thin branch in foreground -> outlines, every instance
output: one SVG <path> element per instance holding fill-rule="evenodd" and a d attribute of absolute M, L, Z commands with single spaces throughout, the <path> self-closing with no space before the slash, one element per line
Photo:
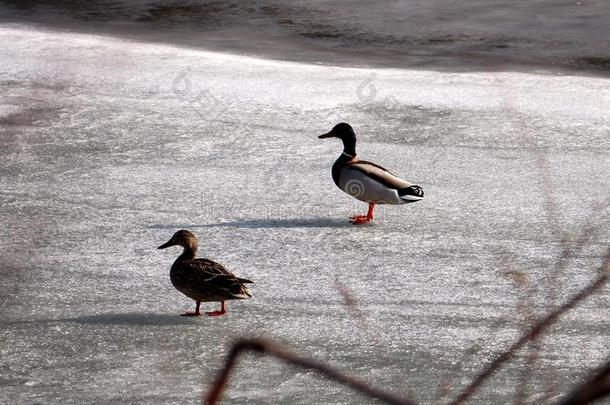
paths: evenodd
<path fill-rule="evenodd" d="M 362 328 L 368 331 L 370 330 L 368 322 L 366 316 L 360 307 L 357 299 L 347 287 L 338 278 L 334 278 L 334 286 L 339 292 L 348 310 L 356 320 L 360 323 Z"/>
<path fill-rule="evenodd" d="M 334 282 L 335 289 L 338 290 L 342 298 L 349 313 L 351 314 L 355 321 L 359 323 L 359 328 L 367 335 L 367 339 L 372 345 L 373 349 L 376 354 L 377 358 L 382 360 L 383 367 L 390 367 L 386 353 L 383 350 L 383 344 L 381 334 L 378 330 L 373 331 L 367 315 L 362 309 L 356 296 L 338 277 L 335 277 Z M 405 383 L 401 390 L 403 395 L 407 397 L 412 396 L 412 395 Z"/>
<path fill-rule="evenodd" d="M 500 270 L 508 277 L 512 280 L 512 283 L 517 293 L 517 312 L 522 316 L 520 328 L 523 330 L 535 321 L 535 317 L 531 310 L 533 306 L 534 302 L 532 294 L 532 287 L 527 274 L 521 271 L 517 270 L 515 265 L 510 259 L 506 259 L 503 266 Z M 515 405 L 522 405 L 526 403 L 528 387 L 535 362 L 538 358 L 539 348 L 536 338 L 528 346 L 523 349 L 527 351 L 523 361 L 522 370 L 517 381 L 515 389 Z"/>
<path fill-rule="evenodd" d="M 561 400 L 557 405 L 576 405 L 585 404 L 601 398 L 610 394 L 610 360 L 608 362 L 592 374 L 588 379 L 578 386 Z"/>
<path fill-rule="evenodd" d="M 241 339 L 234 343 L 221 371 L 214 382 L 210 390 L 204 399 L 204 403 L 208 405 L 213 405 L 217 404 L 221 397 L 224 390 L 228 383 L 231 371 L 236 367 L 238 356 L 244 352 L 253 352 L 261 354 L 266 354 L 280 359 L 287 363 L 296 365 L 305 369 L 314 370 L 323 375 L 329 378 L 345 385 L 369 397 L 378 399 L 388 404 L 397 405 L 415 405 L 415 402 L 406 399 L 400 398 L 382 390 L 372 387 L 366 383 L 355 378 L 346 375 L 338 371 L 331 367 L 313 360 L 301 357 L 296 354 L 280 348 L 272 343 L 261 339 Z"/>
<path fill-rule="evenodd" d="M 609 249 L 604 257 L 603 263 L 599 270 L 599 276 L 590 284 L 557 309 L 538 321 L 512 345 L 504 352 L 498 356 L 484 369 L 479 373 L 471 383 L 462 390 L 459 394 L 450 404 L 454 405 L 462 403 L 473 395 L 482 384 L 519 350 L 528 342 L 540 335 L 550 326 L 558 320 L 561 315 L 570 309 L 602 287 L 608 280 L 608 271 L 610 263 L 610 251 Z"/>
<path fill-rule="evenodd" d="M 465 363 L 478 352 L 481 350 L 481 346 L 485 339 L 485 337 L 481 336 L 468 348 L 464 352 L 458 361 L 457 361 L 455 366 L 449 368 L 446 373 L 442 378 L 437 391 L 434 402 L 431 403 L 435 405 L 440 405 L 444 403 L 443 401 L 448 397 L 453 386 L 454 381 L 462 370 Z M 501 325 L 498 321 L 495 325 Z"/>

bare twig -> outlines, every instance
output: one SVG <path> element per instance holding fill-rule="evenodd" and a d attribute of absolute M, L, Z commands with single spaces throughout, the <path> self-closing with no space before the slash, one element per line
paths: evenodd
<path fill-rule="evenodd" d="M 384 351 L 381 336 L 378 330 L 373 331 L 367 315 L 362 309 L 356 296 L 337 276 L 334 281 L 334 285 L 343 299 L 348 311 L 359 325 L 360 329 L 367 335 L 367 339 L 371 344 L 376 354 L 377 360 L 381 360 L 384 367 L 390 367 L 388 357 Z M 413 395 L 405 383 L 401 390 L 401 394 L 408 397 Z"/>
<path fill-rule="evenodd" d="M 609 205 L 610 205 L 610 199 L 607 199 L 594 205 L 591 213 L 588 218 L 582 221 L 582 225 L 571 240 L 567 240 L 563 247 L 562 251 L 551 272 L 551 291 L 555 291 L 557 279 L 561 276 L 571 258 L 579 254 L 582 250 L 592 238 L 596 229 L 595 219 L 600 220 L 598 219 L 606 213 Z"/>
<path fill-rule="evenodd" d="M 507 257 L 503 262 L 500 270 L 503 274 L 511 279 L 513 285 L 517 292 L 517 305 L 518 311 L 522 318 L 520 329 L 525 330 L 527 326 L 531 324 L 535 321 L 535 317 L 531 310 L 533 303 L 532 294 L 531 296 L 532 289 L 527 274 L 517 269 L 515 263 Z M 523 405 L 526 401 L 528 385 L 534 365 L 535 360 L 538 358 L 538 353 L 535 339 L 523 350 L 529 350 L 526 354 L 521 374 L 516 384 L 515 391 L 515 405 Z"/>
<path fill-rule="evenodd" d="M 561 287 L 560 280 L 572 258 L 578 255 L 585 247 L 592 238 L 596 229 L 595 220 L 600 218 L 600 212 L 604 212 L 608 206 L 608 199 L 594 205 L 591 213 L 586 220 L 582 221 L 582 226 L 574 232 L 573 239 L 567 232 L 563 234 L 564 239 L 560 241 L 563 249 L 550 272 L 550 276 L 547 285 L 547 299 L 549 304 L 553 306 L 557 304 L 557 292 Z M 555 382 L 554 374 L 555 372 L 553 368 L 548 368 L 544 374 L 545 384 L 547 386 L 546 393 L 545 402 L 547 402 L 557 394 L 558 388 Z M 547 350 L 549 350 L 550 343 L 546 342 Z M 549 195 L 546 199 L 552 199 L 553 195 Z M 540 345 L 538 345 L 537 351 L 540 352 Z"/>
<path fill-rule="evenodd" d="M 456 363 L 456 365 L 450 368 L 442 378 L 433 404 L 438 405 L 442 404 L 446 398 L 450 395 L 450 392 L 453 387 L 453 382 L 459 375 L 462 370 L 465 363 L 479 351 L 481 350 L 481 346 L 486 337 L 481 336 L 466 350 L 464 352 Z M 499 325 L 498 321 L 494 326 Z M 493 326 L 492 329 L 496 329 Z"/>
<path fill-rule="evenodd" d="M 610 360 L 591 375 L 588 379 L 578 386 L 563 399 L 557 405 L 578 405 L 585 404 L 608 395 L 610 395 Z"/>
<path fill-rule="evenodd" d="M 357 391 L 372 398 L 376 398 L 388 404 L 399 405 L 416 405 L 413 401 L 397 397 L 385 391 L 372 387 L 366 383 L 355 378 L 344 374 L 327 365 L 308 359 L 299 356 L 294 353 L 284 350 L 265 340 L 257 339 L 243 339 L 237 341 L 232 347 L 228 357 L 225 362 L 223 368 L 214 382 L 213 386 L 204 399 L 204 403 L 208 405 L 216 405 L 220 399 L 224 389 L 228 383 L 231 372 L 237 363 L 237 359 L 241 353 L 249 351 L 273 356 L 291 364 L 297 365 L 306 369 L 314 370 L 329 378 L 345 385 Z"/>
<path fill-rule="evenodd" d="M 464 388 L 454 400 L 449 404 L 458 404 L 462 403 L 473 395 L 481 385 L 521 348 L 528 342 L 540 335 L 550 326 L 559 319 L 561 315 L 589 296 L 604 285 L 608 279 L 608 271 L 610 263 L 610 248 L 605 256 L 597 278 L 590 284 L 557 309 L 538 321 L 512 345 L 505 351 L 495 358 L 486 368 L 482 370 L 468 386 Z"/>
<path fill-rule="evenodd" d="M 335 287 L 339 292 L 344 301 L 347 308 L 358 321 L 363 325 L 366 330 L 370 329 L 365 315 L 362 311 L 356 298 L 352 293 L 339 279 L 340 278 L 335 278 L 334 283 Z"/>

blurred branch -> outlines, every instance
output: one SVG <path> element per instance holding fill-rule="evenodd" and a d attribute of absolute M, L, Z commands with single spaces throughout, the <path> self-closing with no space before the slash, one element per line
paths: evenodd
<path fill-rule="evenodd" d="M 534 301 L 532 293 L 532 287 L 528 276 L 523 272 L 518 270 L 516 264 L 509 258 L 505 258 L 500 270 L 504 275 L 510 279 L 517 293 L 517 309 L 522 318 L 520 328 L 524 330 L 535 321 L 535 317 L 531 309 L 534 305 Z M 536 338 L 523 350 L 527 351 L 515 389 L 515 405 L 522 405 L 526 403 L 528 387 L 535 364 L 539 357 L 540 347 Z"/>
<path fill-rule="evenodd" d="M 561 306 L 537 322 L 512 345 L 504 352 L 498 356 L 484 369 L 475 378 L 468 386 L 464 388 L 456 398 L 450 404 L 459 404 L 470 398 L 485 381 L 519 350 L 528 342 L 540 335 L 550 326 L 559 319 L 561 315 L 589 296 L 603 286 L 608 281 L 608 271 L 610 263 L 610 248 L 606 253 L 597 278 L 590 284 Z"/>
<path fill-rule="evenodd" d="M 577 387 L 562 400 L 557 405 L 576 405 L 585 404 L 608 395 L 610 395 L 610 361 L 609 361 L 591 375 L 587 380 Z"/>
<path fill-rule="evenodd" d="M 352 313 L 353 317 L 357 319 L 362 325 L 361 325 L 364 329 L 369 330 L 368 322 L 365 315 L 362 311 L 360 307 L 357 299 L 352 293 L 338 278 L 334 278 L 334 285 L 341 295 L 348 310 Z"/>
<path fill-rule="evenodd" d="M 385 348 L 382 342 L 382 335 L 378 329 L 373 330 L 366 314 L 361 308 L 358 300 L 355 294 L 337 277 L 334 280 L 334 286 L 336 290 L 338 290 L 348 310 L 348 311 L 359 325 L 360 329 L 367 335 L 367 339 L 372 345 L 377 361 L 381 361 L 383 367 L 390 367 L 388 356 L 383 349 Z M 401 383 L 401 387 L 400 394 L 407 397 L 413 396 L 406 383 Z"/>
<path fill-rule="evenodd" d="M 607 199 L 594 205 L 591 213 L 588 218 L 582 221 L 582 225 L 573 238 L 567 240 L 558 259 L 555 264 L 551 275 L 552 279 L 551 290 L 554 291 L 555 284 L 557 280 L 561 275 L 565 269 L 570 259 L 579 254 L 587 244 L 593 237 L 595 231 L 599 226 L 594 222 L 607 214 L 608 207 L 610 206 L 610 198 Z"/>
<path fill-rule="evenodd" d="M 464 352 L 460 358 L 453 367 L 449 367 L 446 373 L 442 378 L 433 404 L 438 405 L 443 404 L 445 400 L 450 394 L 450 392 L 453 387 L 454 380 L 458 377 L 463 368 L 464 364 L 479 351 L 480 351 L 482 343 L 484 343 L 485 337 L 481 336 L 466 350 Z M 496 321 L 495 325 L 500 325 L 500 323 Z M 496 328 L 492 328 L 492 330 Z"/>
<path fill-rule="evenodd" d="M 221 371 L 216 379 L 207 395 L 204 399 L 204 403 L 208 405 L 213 405 L 217 404 L 221 397 L 224 390 L 228 383 L 231 371 L 236 367 L 238 356 L 244 352 L 253 352 L 261 354 L 266 354 L 280 359 L 287 363 L 296 365 L 306 369 L 314 370 L 327 377 L 343 384 L 363 394 L 372 398 L 376 398 L 388 404 L 399 405 L 415 405 L 415 402 L 397 397 L 384 391 L 370 386 L 364 382 L 349 376 L 345 375 L 329 366 L 312 360 L 301 357 L 293 353 L 280 348 L 272 343 L 265 340 L 257 339 L 242 339 L 234 343 Z"/>

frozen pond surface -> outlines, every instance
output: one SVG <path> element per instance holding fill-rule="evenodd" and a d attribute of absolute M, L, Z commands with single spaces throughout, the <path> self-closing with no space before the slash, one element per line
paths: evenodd
<path fill-rule="evenodd" d="M 264 336 L 375 384 L 425 403 L 434 401 L 441 381 L 451 375 L 453 391 L 464 385 L 493 355 L 515 339 L 528 312 L 540 315 L 584 286 L 594 277 L 608 243 L 609 127 L 610 81 L 598 78 L 511 73 L 460 74 L 384 69 L 355 69 L 268 61 L 88 35 L 40 31 L 17 25 L 2 25 L 0 52 L 0 277 L 0 403 L 197 403 L 225 356 L 232 340 L 240 336 Z M 545 341 L 527 393 L 531 401 L 542 391 L 563 392 L 610 355 L 609 291 L 608 286 L 564 317 Z M 352 227 L 346 217 L 366 208 L 333 186 L 329 168 L 342 149 L 338 141 L 316 139 L 341 120 L 351 123 L 359 136 L 358 153 L 425 187 L 426 199 L 413 205 L 382 208 L 373 226 Z M 255 280 L 253 300 L 229 303 L 227 317 L 186 319 L 177 315 L 194 305 L 171 286 L 167 272 L 180 249 L 155 250 L 180 228 L 188 228 L 200 236 L 200 255 L 218 260 L 239 275 Z M 224 403 L 345 404 L 369 402 L 353 392 L 308 372 L 251 356 L 241 364 L 226 394 Z M 519 357 L 482 388 L 475 403 L 511 402 L 523 365 Z M 593 230 L 556 278 L 552 272 L 563 247 L 548 221 L 549 214 L 570 245 L 590 223 Z M 361 311 L 349 308 L 339 290 L 348 290 Z"/>

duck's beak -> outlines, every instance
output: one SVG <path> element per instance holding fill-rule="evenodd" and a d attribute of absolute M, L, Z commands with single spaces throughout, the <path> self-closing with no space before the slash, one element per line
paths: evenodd
<path fill-rule="evenodd" d="M 164 244 L 159 246 L 158 249 L 164 249 L 168 247 L 173 246 L 174 244 L 172 240 L 169 241 Z"/>
<path fill-rule="evenodd" d="M 328 137 L 333 137 L 334 135 L 332 131 L 329 132 L 318 136 L 320 137 L 317 138 L 321 139 L 330 138 Z"/>

